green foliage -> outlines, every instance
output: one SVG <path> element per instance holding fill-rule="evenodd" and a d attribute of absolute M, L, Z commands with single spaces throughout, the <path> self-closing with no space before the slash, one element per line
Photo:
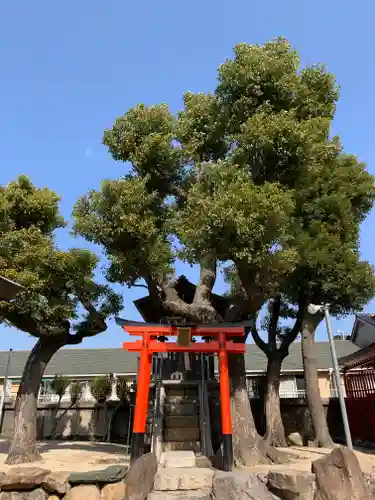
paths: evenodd
<path fill-rule="evenodd" d="M 82 395 L 82 384 L 79 382 L 72 382 L 70 385 L 69 389 L 71 401 L 71 405 L 75 405 L 81 397 Z"/>
<path fill-rule="evenodd" d="M 129 392 L 130 392 L 128 384 L 126 378 L 122 376 L 118 376 L 116 382 L 116 389 L 117 395 L 121 402 L 125 402 L 129 400 Z"/>
<path fill-rule="evenodd" d="M 105 329 L 104 319 L 121 308 L 121 300 L 108 286 L 95 283 L 94 276 L 99 258 L 88 250 L 74 249 L 63 251 L 57 248 L 54 239 L 54 230 L 66 225 L 59 212 L 59 198 L 52 190 L 35 188 L 27 177 L 22 176 L 0 189 L 0 274 L 23 285 L 24 289 L 12 303 L 0 302 L 0 322 L 5 322 L 37 337 L 54 335 L 58 336 L 65 335 L 67 343 L 78 343 L 84 336 L 96 334 Z"/>
<path fill-rule="evenodd" d="M 372 267 L 361 260 L 359 252 L 359 227 L 372 207 L 375 194 L 373 178 L 358 159 L 344 152 L 339 139 L 331 136 L 331 126 L 339 93 L 335 78 L 321 64 L 301 69 L 298 53 L 282 38 L 262 45 L 239 44 L 234 49 L 234 57 L 220 66 L 217 89 L 209 94 L 187 92 L 184 97 L 184 108 L 174 119 L 166 105 L 148 107 L 139 104 L 119 118 L 111 129 L 105 132 L 103 141 L 114 159 L 130 163 L 131 174 L 114 181 L 104 181 L 99 191 L 93 191 L 79 200 L 74 211 L 76 233 L 104 247 L 110 263 L 107 271 L 109 280 L 146 286 L 152 298 L 174 315 L 207 320 L 216 316 L 206 314 L 215 277 L 213 263 L 225 265 L 229 287 L 228 310 L 221 315 L 232 319 L 246 317 L 278 294 L 291 304 L 328 301 L 336 315 L 361 308 L 375 293 L 375 281 Z M 173 265 L 176 258 L 201 265 L 201 279 L 193 303 L 187 304 L 176 295 Z M 239 307 L 237 316 L 232 315 L 234 301 Z"/>
<path fill-rule="evenodd" d="M 51 389 L 59 396 L 60 400 L 62 397 L 66 392 L 70 384 L 70 380 L 68 377 L 61 375 L 56 374 L 52 382 L 51 383 Z"/>
<path fill-rule="evenodd" d="M 106 399 L 110 396 L 112 388 L 112 378 L 109 374 L 104 376 L 98 376 L 93 379 L 91 383 L 91 391 L 93 396 L 98 403 L 102 403 L 106 401 Z"/>

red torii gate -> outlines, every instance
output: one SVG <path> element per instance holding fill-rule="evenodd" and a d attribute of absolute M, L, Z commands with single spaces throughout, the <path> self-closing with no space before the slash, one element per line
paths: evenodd
<path fill-rule="evenodd" d="M 143 340 L 136 340 L 132 342 L 124 342 L 123 348 L 131 352 L 140 352 L 140 358 L 138 374 L 136 400 L 131 448 L 131 461 L 133 462 L 144 453 L 144 438 L 146 427 L 152 359 L 152 353 L 169 352 L 217 353 L 219 360 L 219 372 L 223 446 L 223 470 L 232 470 L 233 464 L 232 427 L 230 401 L 230 390 L 228 368 L 228 353 L 244 354 L 246 348 L 244 342 L 234 342 L 231 337 L 244 337 L 244 327 L 230 325 L 200 326 L 182 326 L 150 324 L 146 323 L 123 322 L 123 329 L 132 336 L 141 336 Z M 157 337 L 178 336 L 177 342 L 161 342 Z M 192 342 L 193 337 L 210 337 L 207 342 Z"/>

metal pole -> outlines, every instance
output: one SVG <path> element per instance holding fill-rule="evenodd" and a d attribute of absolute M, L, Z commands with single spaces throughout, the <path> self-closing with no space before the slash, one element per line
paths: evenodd
<path fill-rule="evenodd" d="M 335 346 L 330 322 L 329 311 L 329 306 L 325 304 L 324 308 L 324 312 L 326 324 L 330 347 L 336 384 L 337 389 L 339 398 L 341 412 L 344 428 L 344 430 L 347 447 L 352 450 L 353 448 L 351 435 L 344 396 L 341 383 L 341 379 L 338 364 Z"/>
<path fill-rule="evenodd" d="M 14 350 L 10 349 L 8 355 L 7 363 L 5 373 L 3 385 L 3 389 L 0 400 L 0 433 L 2 430 L 3 410 L 8 381 L 8 378 L 10 366 L 12 351 Z"/>

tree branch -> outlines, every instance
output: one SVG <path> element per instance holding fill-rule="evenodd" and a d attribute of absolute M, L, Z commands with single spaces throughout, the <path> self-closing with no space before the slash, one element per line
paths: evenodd
<path fill-rule="evenodd" d="M 193 303 L 196 304 L 202 304 L 211 305 L 211 295 L 216 279 L 217 265 L 216 260 L 202 260 L 200 264 L 200 277 L 199 282 L 196 288 Z"/>
<path fill-rule="evenodd" d="M 218 323 L 223 321 L 223 319 L 211 304 L 199 304 L 195 303 L 189 304 L 180 298 L 175 288 L 176 280 L 172 279 L 165 279 L 162 284 L 162 288 L 164 295 L 163 306 L 174 315 L 182 317 L 197 324 L 201 324 Z"/>
<path fill-rule="evenodd" d="M 277 349 L 277 328 L 280 314 L 281 300 L 281 296 L 277 295 L 272 304 L 272 308 L 270 322 L 268 330 L 268 344 L 272 351 Z"/>
<path fill-rule="evenodd" d="M 267 356 L 270 354 L 271 350 L 268 344 L 262 340 L 259 334 L 255 325 L 251 328 L 251 332 L 255 343 Z"/>

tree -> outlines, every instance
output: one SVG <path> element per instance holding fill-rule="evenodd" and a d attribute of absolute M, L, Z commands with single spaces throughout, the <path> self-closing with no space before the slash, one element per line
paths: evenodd
<path fill-rule="evenodd" d="M 356 160 L 352 160 L 352 177 L 362 179 L 356 198 L 345 199 L 337 182 L 332 182 L 332 199 L 328 202 L 316 187 L 326 176 L 326 168 L 333 173 L 340 171 L 347 160 L 336 138 L 331 138 L 329 132 L 338 93 L 333 76 L 320 66 L 300 70 L 298 55 L 285 40 L 279 39 L 261 46 L 240 44 L 235 47 L 233 59 L 225 62 L 219 69 L 218 86 L 213 94 L 185 93 L 184 109 L 174 118 L 165 104 L 150 107 L 138 105 L 116 120 L 112 128 L 104 132 L 103 142 L 115 160 L 127 163 L 127 173 L 118 180 L 105 180 L 98 191 L 91 191 L 77 202 L 74 211 L 74 229 L 76 233 L 102 246 L 109 262 L 106 274 L 109 281 L 144 287 L 165 318 L 172 316 L 198 323 L 237 322 L 248 321 L 254 326 L 260 310 L 268 302 L 282 295 L 296 310 L 301 322 L 308 299 L 313 296 L 305 263 L 307 257 L 309 271 L 319 256 L 319 249 L 313 237 L 314 221 L 329 218 L 330 203 L 342 199 L 350 213 L 354 202 L 365 214 L 365 204 L 371 207 L 373 180 Z M 237 462 L 249 465 L 264 460 L 278 460 L 280 456 L 256 432 L 247 393 L 244 357 L 232 355 L 229 360 L 232 384 L 234 455 Z M 186 301 L 176 285 L 182 280 L 174 273 L 177 258 L 200 267 L 200 275 L 192 302 Z M 218 272 L 227 267 L 235 285 L 218 311 L 211 295 Z M 304 244 L 311 238 L 316 254 L 309 256 Z M 353 253 L 354 238 L 348 248 L 357 264 L 360 255 Z M 324 276 L 316 275 L 317 285 L 324 289 Z M 325 231 L 330 236 L 334 221 Z M 308 293 L 302 288 L 308 280 Z M 373 276 L 367 265 L 366 272 Z"/>
<path fill-rule="evenodd" d="M 75 406 L 76 406 L 80 399 L 82 394 L 82 385 L 78 382 L 72 382 L 69 378 L 60 375 L 56 375 L 52 384 L 52 388 L 59 398 L 56 408 L 56 415 L 54 416 L 54 420 L 51 433 L 51 438 L 56 440 L 56 436 L 57 428 L 59 423 L 68 412 L 70 410 Z M 59 415 L 58 412 L 61 404 L 61 400 L 64 394 L 66 394 L 67 390 L 69 390 L 70 399 L 70 403 Z"/>
<path fill-rule="evenodd" d="M 59 212 L 59 197 L 47 188 L 37 189 L 25 175 L 19 178 L 5 186 L 0 186 L 0 274 L 20 283 L 24 287 L 15 300 L 9 303 L 0 302 L 0 321 L 17 328 L 35 337 L 37 341 L 27 360 L 16 400 L 14 434 L 7 460 L 8 464 L 31 462 L 39 458 L 36 442 L 36 407 L 41 378 L 50 359 L 62 346 L 79 344 L 84 338 L 98 334 L 106 329 L 106 318 L 120 309 L 122 300 L 107 286 L 96 283 L 94 279 L 98 258 L 88 250 L 74 249 L 63 251 L 58 249 L 54 240 L 54 231 L 65 226 L 65 222 Z"/>
<path fill-rule="evenodd" d="M 51 438 L 54 439 L 56 435 L 56 431 L 58 423 L 58 419 L 57 418 L 61 403 L 62 398 L 65 394 L 70 384 L 70 379 L 62 375 L 56 374 L 51 384 L 51 388 L 58 397 L 58 401 L 57 401 L 53 418 L 53 423 L 51 433 Z"/>
<path fill-rule="evenodd" d="M 108 419 L 108 414 L 107 401 L 112 392 L 113 375 L 105 375 L 103 376 L 98 376 L 93 379 L 91 385 L 91 391 L 94 398 L 96 399 L 97 403 L 96 409 L 94 417 L 94 427 L 96 423 L 97 423 L 100 409 L 101 406 L 104 411 L 104 433 L 102 437 L 104 441 L 107 435 Z M 94 435 L 96 434 L 94 428 Z"/>
<path fill-rule="evenodd" d="M 129 396 L 129 392 L 130 392 L 128 384 L 126 378 L 122 376 L 117 376 L 116 381 L 116 394 L 119 399 L 118 403 L 111 413 L 110 418 L 108 423 L 107 438 L 107 442 L 110 442 L 111 440 L 112 429 L 113 423 L 118 412 L 123 406 L 130 403 Z"/>
<path fill-rule="evenodd" d="M 266 432 L 265 437 L 266 442 L 274 446 L 286 447 L 288 444 L 286 439 L 284 427 L 281 414 L 279 388 L 282 363 L 289 353 L 289 348 L 296 338 L 300 331 L 301 325 L 301 318 L 297 311 L 293 310 L 286 304 L 281 295 L 277 295 L 269 304 L 269 314 L 264 322 L 264 326 L 267 331 L 268 338 L 266 343 L 261 337 L 256 327 L 252 329 L 253 338 L 258 347 L 267 355 L 267 381 L 265 399 Z M 280 319 L 294 317 L 294 323 L 292 327 L 288 326 L 284 326 L 280 324 Z"/>

